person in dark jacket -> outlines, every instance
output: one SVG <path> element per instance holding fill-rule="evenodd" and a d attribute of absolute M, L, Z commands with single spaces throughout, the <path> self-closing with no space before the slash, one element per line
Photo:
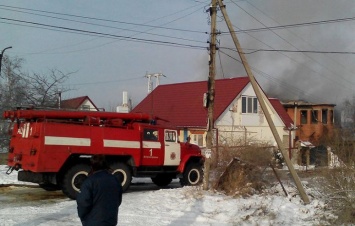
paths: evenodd
<path fill-rule="evenodd" d="M 117 225 L 118 219 L 118 213 L 119 207 L 122 201 L 122 187 L 120 181 L 108 171 L 108 168 L 103 155 L 94 155 L 91 159 L 92 172 L 90 172 L 88 178 L 83 183 L 76 199 L 77 203 L 78 214 L 83 226 L 106 226 Z"/>

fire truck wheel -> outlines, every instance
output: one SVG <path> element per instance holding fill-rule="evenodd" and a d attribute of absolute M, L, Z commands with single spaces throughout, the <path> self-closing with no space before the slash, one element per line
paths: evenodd
<path fill-rule="evenodd" d="M 132 173 L 130 169 L 127 164 L 121 163 L 114 163 L 110 165 L 110 167 L 112 170 L 112 174 L 116 176 L 122 184 L 122 187 L 124 193 L 129 187 L 131 183 L 132 179 Z"/>
<path fill-rule="evenodd" d="M 69 169 L 65 175 L 64 176 L 62 186 L 62 190 L 65 195 L 72 199 L 76 199 L 76 197 L 84 180 L 86 179 L 90 170 L 90 166 L 86 164 L 78 164 Z"/>
<path fill-rule="evenodd" d="M 153 183 L 158 186 L 160 187 L 164 187 L 170 184 L 173 178 L 169 175 L 160 174 L 156 176 L 151 178 Z"/>
<path fill-rule="evenodd" d="M 192 186 L 197 185 L 201 183 L 203 178 L 202 168 L 200 164 L 192 163 L 191 163 L 187 165 L 183 174 L 183 178 L 180 179 L 180 184 L 183 186 Z"/>

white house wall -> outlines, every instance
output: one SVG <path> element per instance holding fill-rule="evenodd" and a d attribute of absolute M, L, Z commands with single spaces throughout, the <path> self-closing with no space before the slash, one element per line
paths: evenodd
<path fill-rule="evenodd" d="M 232 102 L 228 107 L 221 115 L 215 123 L 216 129 L 217 127 L 221 139 L 228 140 L 237 139 L 246 141 L 247 137 L 248 142 L 255 141 L 267 142 L 271 145 L 275 145 L 275 140 L 259 103 L 258 105 L 258 113 L 242 113 L 242 96 L 256 97 L 255 93 L 250 83 L 249 83 L 236 98 Z M 269 113 L 271 113 L 271 117 L 276 127 L 276 129 L 281 139 L 288 133 L 284 129 L 285 125 L 268 100 L 267 99 L 266 103 Z"/>
<path fill-rule="evenodd" d="M 96 108 L 91 101 L 87 100 L 86 100 L 81 104 L 81 108 L 83 106 L 90 106 L 90 111 L 96 111 Z"/>

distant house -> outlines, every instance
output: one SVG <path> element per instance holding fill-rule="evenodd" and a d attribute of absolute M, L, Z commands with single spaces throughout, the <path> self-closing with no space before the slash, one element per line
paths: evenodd
<path fill-rule="evenodd" d="M 333 136 L 334 124 L 334 110 L 335 104 L 320 104 L 310 103 L 302 101 L 289 101 L 283 104 L 288 114 L 293 120 L 297 129 L 295 133 L 294 141 L 308 142 L 314 145 L 318 145 L 321 138 Z"/>
<path fill-rule="evenodd" d="M 85 111 L 100 111 L 88 96 L 80 96 L 82 97 L 70 98 L 72 99 L 62 100 L 60 103 L 60 108 L 63 109 L 69 109 Z"/>
<path fill-rule="evenodd" d="M 240 143 L 245 144 L 252 142 L 266 142 L 274 146 L 275 141 L 265 117 L 261 109 L 248 77 L 240 77 L 236 78 L 215 80 L 215 103 L 214 114 L 216 143 L 230 143 L 236 141 Z M 156 88 L 131 111 L 134 112 L 146 112 L 163 119 L 157 123 L 176 127 L 180 129 L 180 140 L 186 140 L 189 135 L 192 142 L 204 147 L 206 143 L 207 110 L 203 105 L 203 97 L 207 90 L 207 81 L 200 81 L 198 82 L 193 82 L 165 85 L 161 85 Z M 292 127 L 292 120 L 288 115 L 278 99 L 267 99 L 263 92 L 266 103 L 279 135 L 282 140 L 288 141 L 289 133 L 288 128 Z"/>

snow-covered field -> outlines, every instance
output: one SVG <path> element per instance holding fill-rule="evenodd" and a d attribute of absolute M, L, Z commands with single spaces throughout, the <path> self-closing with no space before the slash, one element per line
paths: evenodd
<path fill-rule="evenodd" d="M 258 225 L 327 225 L 325 219 L 334 217 L 330 212 L 326 211 L 325 205 L 321 198 L 321 194 L 306 186 L 306 191 L 311 201 L 309 205 L 304 205 L 292 183 L 285 183 L 284 185 L 289 195 L 286 198 L 280 185 L 275 186 L 262 195 L 255 195 L 245 198 L 234 198 L 211 191 L 204 191 L 199 187 L 178 187 L 170 189 L 150 190 L 141 191 L 133 190 L 123 194 L 123 201 L 118 216 L 120 225 L 147 226 L 161 226 L 165 225 L 174 226 L 193 225 L 197 226 Z M 51 225 L 81 225 L 77 215 L 76 202 L 65 197 L 58 191 L 55 199 L 40 200 L 22 203 L 1 190 L 0 197 L 0 225 Z M 0 184 L 18 184 L 15 170 L 11 175 L 6 175 L 6 166 L 0 165 Z M 32 188 L 42 192 L 39 188 L 8 187 L 19 193 Z M 35 192 L 28 191 L 31 196 L 37 196 Z M 150 183 L 146 180 L 140 183 Z M 9 199 L 14 199 L 13 205 Z"/>

